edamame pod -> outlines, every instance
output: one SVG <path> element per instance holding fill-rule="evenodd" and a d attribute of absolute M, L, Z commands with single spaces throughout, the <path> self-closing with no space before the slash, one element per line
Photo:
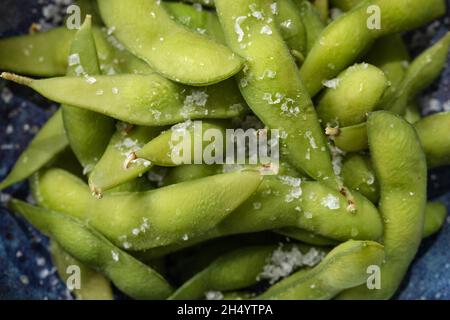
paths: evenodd
<path fill-rule="evenodd" d="M 276 280 L 280 277 L 290 274 L 278 265 L 283 263 L 282 256 L 287 258 L 288 254 L 294 262 L 285 268 L 292 268 L 291 272 L 300 267 L 311 267 L 319 263 L 324 253 L 316 249 L 298 245 L 290 245 L 285 248 L 274 245 L 264 246 L 246 247 L 235 250 L 222 256 L 213 262 L 206 268 L 198 273 L 179 288 L 168 298 L 172 300 L 198 299 L 203 297 L 209 291 L 228 291 L 242 289 L 253 285 L 265 279 Z M 270 265 L 271 260 L 275 260 L 273 266 Z"/>
<path fill-rule="evenodd" d="M 416 58 L 409 67 L 403 80 L 401 85 L 392 99 L 386 106 L 386 109 L 398 114 L 404 115 L 408 102 L 412 100 L 418 94 L 427 87 L 438 77 L 446 63 L 450 46 L 450 31 L 443 38 Z"/>
<path fill-rule="evenodd" d="M 317 10 L 309 1 L 305 0 L 295 0 L 300 10 L 300 16 L 302 20 L 306 30 L 307 44 L 307 49 L 306 53 L 309 54 L 315 43 L 319 38 L 319 36 L 324 29 L 325 29 L 326 25 L 321 18 L 320 14 Z"/>
<path fill-rule="evenodd" d="M 343 151 L 348 152 L 355 152 L 362 151 L 368 149 L 367 131 L 367 127 L 365 122 L 363 123 L 347 127 L 339 128 L 336 135 L 331 135 L 331 138 L 334 142 L 335 146 Z"/>
<path fill-rule="evenodd" d="M 191 238 L 202 235 L 212 229 L 251 195 L 258 187 L 261 181 L 260 172 L 252 171 L 241 171 L 209 177 L 145 192 L 125 193 L 106 195 L 100 200 L 91 196 L 89 189 L 81 180 L 61 170 L 55 169 L 41 174 L 34 189 L 36 197 L 39 203 L 46 207 L 83 220 L 89 220 L 90 225 L 106 236 L 111 241 L 121 248 L 135 250 L 143 250 L 174 243 L 186 241 Z M 65 190 L 72 190 L 68 194 Z"/>
<path fill-rule="evenodd" d="M 71 273 L 71 268 L 78 267 L 80 272 L 80 288 L 74 288 L 72 291 L 76 298 L 80 300 L 114 300 L 114 298 L 111 286 L 110 281 L 101 274 L 93 270 L 75 259 L 65 252 L 55 241 L 51 241 L 50 250 L 52 261 L 56 268 L 59 276 L 65 284 Z"/>
<path fill-rule="evenodd" d="M 345 185 L 354 190 L 358 191 L 374 203 L 377 203 L 379 198 L 379 187 L 378 182 L 375 177 L 375 174 L 373 170 L 372 164 L 369 157 L 357 154 L 351 154 L 345 157 L 342 167 L 342 175 Z"/>
<path fill-rule="evenodd" d="M 450 112 L 442 112 L 424 118 L 415 124 L 416 131 L 419 136 L 427 158 L 427 164 L 429 168 L 432 168 L 441 166 L 450 165 L 450 138 L 449 134 L 450 122 Z"/>
<path fill-rule="evenodd" d="M 2 73 L 3 78 L 28 86 L 49 99 L 57 102 L 67 104 L 106 115 L 119 120 L 133 124 L 148 126 L 161 126 L 175 124 L 190 119 L 229 118 L 235 117 L 245 112 L 245 105 L 233 81 L 226 81 L 220 84 L 203 88 L 185 87 L 172 82 L 156 74 L 140 75 L 91 76 L 86 78 L 72 77 L 64 77 L 36 80 L 7 73 Z"/>
<path fill-rule="evenodd" d="M 448 130 L 450 123 L 450 112 L 442 112 L 431 116 L 427 116 L 418 122 L 414 123 L 414 125 L 427 158 L 427 164 L 429 168 L 444 166 L 450 164 L 450 140 L 448 136 Z M 348 127 L 339 129 L 339 134 L 333 137 L 335 145 L 341 149 L 348 152 L 355 152 L 364 150 L 368 148 L 367 127 L 367 123 L 363 123 L 356 126 Z"/>
<path fill-rule="evenodd" d="M 276 23 L 282 37 L 295 57 L 301 60 L 298 62 L 302 63 L 307 52 L 307 41 L 306 30 L 301 18 L 299 9 L 293 0 L 275 0 L 272 5 L 275 23 Z"/>
<path fill-rule="evenodd" d="M 323 32 L 307 57 L 301 68 L 301 75 L 311 96 L 315 96 L 321 89 L 324 81 L 335 78 L 337 74 L 354 62 L 375 39 L 387 35 L 415 28 L 445 13 L 445 0 L 433 0 L 424 2 L 424 0 L 400 0 L 396 1 L 386 0 L 367 0 L 331 23 Z M 377 8 L 378 16 L 374 16 L 373 8 Z M 402 12 L 410 12 L 406 17 Z M 379 26 L 375 21 L 379 18 Z M 348 30 L 354 31 L 349 35 Z"/>
<path fill-rule="evenodd" d="M 113 135 L 105 152 L 98 163 L 94 167 L 92 172 L 89 177 L 89 186 L 94 195 L 100 196 L 106 191 L 129 181 L 143 174 L 149 170 L 153 164 L 151 162 L 140 160 L 127 162 L 133 153 L 158 134 L 161 129 L 148 127 L 136 127 L 131 129 L 131 133 L 119 130 Z"/>
<path fill-rule="evenodd" d="M 0 69 L 37 76 L 50 77 L 65 75 L 67 71 L 68 63 L 68 57 L 72 41 L 76 32 L 65 27 L 59 27 L 46 32 L 0 39 L 0 58 L 5 55 L 5 58 L 0 59 Z M 151 68 L 146 63 L 130 54 L 115 38 L 102 28 L 98 27 L 93 27 L 92 31 L 95 39 L 101 69 L 104 74 L 127 73 L 149 73 L 153 72 Z M 57 42 L 59 46 L 51 46 Z"/>
<path fill-rule="evenodd" d="M 217 0 L 215 2 L 219 17 L 224 30 L 227 42 L 232 49 L 247 60 L 246 67 L 237 77 L 241 92 L 250 107 L 269 129 L 277 129 L 281 131 L 282 143 L 286 150 L 286 157 L 297 168 L 305 172 L 314 179 L 321 181 L 338 189 L 340 188 L 332 168 L 330 154 L 313 105 L 296 68 L 295 63 L 274 24 L 269 1 L 263 0 L 246 0 L 242 1 L 232 0 Z M 267 47 L 271 47 L 270 51 L 262 49 Z"/>
<path fill-rule="evenodd" d="M 381 266 L 385 257 L 383 246 L 375 242 L 369 241 L 356 241 L 350 240 L 336 247 L 324 258 L 320 264 L 313 268 L 305 271 L 301 270 L 271 287 L 266 292 L 255 298 L 257 299 L 287 299 L 292 300 L 331 299 L 344 290 L 365 283 L 368 278 L 367 269 L 371 266 Z"/>
<path fill-rule="evenodd" d="M 163 6 L 168 12 L 177 22 L 184 25 L 190 29 L 199 33 L 208 35 L 213 39 L 222 44 L 225 44 L 225 38 L 217 16 L 214 12 L 203 10 L 191 5 L 175 2 L 163 2 Z"/>
<path fill-rule="evenodd" d="M 447 209 L 445 205 L 441 203 L 437 202 L 428 202 L 425 208 L 425 218 L 423 234 L 423 238 L 426 238 L 438 232 L 441 228 L 445 222 L 447 215 Z"/>
<path fill-rule="evenodd" d="M 224 156 L 223 151 L 225 146 L 224 141 L 217 141 L 212 138 L 219 136 L 223 137 L 225 134 L 224 126 L 218 123 L 208 122 L 193 122 L 190 121 L 173 126 L 171 129 L 164 132 L 141 148 L 134 152 L 133 159 L 144 159 L 159 166 L 166 166 L 168 167 L 194 163 L 214 160 L 214 163 L 219 163 L 224 161 Z M 210 139 L 215 141 L 204 141 L 205 131 L 211 134 Z M 208 154 L 211 159 L 203 159 L 203 155 Z M 201 141 L 198 145 L 195 141 Z M 215 132 L 218 135 L 211 135 Z M 213 151 L 216 151 L 213 156 Z"/>
<path fill-rule="evenodd" d="M 0 40 L 0 69 L 12 71 L 20 73 L 46 77 L 46 76 L 65 75 L 67 70 L 67 58 L 69 54 L 71 42 L 75 32 L 63 27 L 44 32 L 23 36 L 16 36 Z"/>
<path fill-rule="evenodd" d="M 359 124 L 363 122 L 367 119 L 367 114 L 374 110 L 382 96 L 388 86 L 388 81 L 382 70 L 368 64 L 365 63 L 361 64 L 356 64 L 348 68 L 335 79 L 329 81 L 327 88 L 321 96 L 318 101 L 317 111 L 324 124 L 328 124 L 346 127 Z"/>
<path fill-rule="evenodd" d="M 375 173 L 380 185 L 380 200 L 379 207 L 384 223 L 384 233 L 383 242 L 386 254 L 386 261 L 381 267 L 381 288 L 377 290 L 369 290 L 365 285 L 343 292 L 338 298 L 343 299 L 389 299 L 394 295 L 419 247 L 422 237 L 426 199 L 426 192 L 427 172 L 425 155 L 414 129 L 411 125 L 401 118 L 389 112 L 380 111 L 370 114 L 368 121 L 368 132 L 369 142 Z"/>
<path fill-rule="evenodd" d="M 405 44 L 400 34 L 394 34 L 378 39 L 373 45 L 369 53 L 365 58 L 365 60 L 381 69 L 384 73 L 389 82 L 389 86 L 386 90 L 379 104 L 380 109 L 386 108 L 387 104 L 395 95 L 401 85 L 402 82 L 409 64 L 410 56 Z"/>
<path fill-rule="evenodd" d="M 355 201 L 359 209 L 356 214 L 349 213 L 346 208 L 346 198 L 337 191 L 318 182 L 303 181 L 296 177 L 285 176 L 275 177 L 267 176 L 257 191 L 240 206 L 210 231 L 199 237 L 190 239 L 185 242 L 150 250 L 144 254 L 146 258 L 160 256 L 206 240 L 236 234 L 251 233 L 269 230 L 292 227 L 302 229 L 335 241 L 345 241 L 349 239 L 366 239 L 377 240 L 383 235 L 382 222 L 378 211 L 371 202 L 355 192 Z"/>
<path fill-rule="evenodd" d="M 13 200 L 11 204 L 12 209 L 20 214 L 44 233 L 51 236 L 63 249 L 78 260 L 106 275 L 122 291 L 131 297 L 137 299 L 164 299 L 171 294 L 172 290 L 171 286 L 165 281 L 161 275 L 112 244 L 96 231 L 76 220 L 58 213 L 41 208 L 32 206 L 18 200 Z"/>
<path fill-rule="evenodd" d="M 6 178 L 0 184 L 0 191 L 27 178 L 44 166 L 68 146 L 68 141 L 66 136 L 62 119 L 62 113 L 59 109 L 47 122 L 41 129 L 31 142 L 25 151 L 20 156 L 12 170 Z"/>
<path fill-rule="evenodd" d="M 68 105 L 62 105 L 63 120 L 66 133 L 70 146 L 83 168 L 85 174 L 89 174 L 103 154 L 115 128 L 114 120 L 110 118 L 100 114 Z M 91 30 L 91 16 L 86 16 L 85 22 L 77 32 L 74 37 L 69 57 L 69 68 L 67 74 L 70 76 L 92 76 L 100 74 L 100 71 L 95 43 Z"/>
<path fill-rule="evenodd" d="M 209 85 L 230 78 L 242 69 L 243 62 L 241 58 L 234 54 L 226 47 L 202 35 L 189 31 L 171 19 L 158 0 L 136 0 L 125 2 L 118 0 L 97 0 L 102 18 L 107 26 L 115 28 L 114 35 L 134 54 L 150 64 L 152 68 L 166 77 L 177 82 L 193 85 Z"/>

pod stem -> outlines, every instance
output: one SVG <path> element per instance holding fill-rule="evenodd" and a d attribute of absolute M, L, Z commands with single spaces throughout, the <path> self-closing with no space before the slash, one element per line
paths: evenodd
<path fill-rule="evenodd" d="M 22 76 L 15 74 L 6 72 L 2 72 L 0 76 L 2 78 L 19 84 L 27 86 L 30 86 L 34 79 L 28 77 Z"/>

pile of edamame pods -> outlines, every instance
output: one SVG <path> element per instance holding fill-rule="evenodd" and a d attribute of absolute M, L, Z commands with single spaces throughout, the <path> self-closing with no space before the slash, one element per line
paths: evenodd
<path fill-rule="evenodd" d="M 12 199 L 8 206 L 51 239 L 51 255 L 62 279 L 68 280 L 70 266 L 79 266 L 81 285 L 71 288 L 78 299 L 112 299 L 112 285 L 133 299 L 391 299 L 398 289 L 422 239 L 438 232 L 446 218 L 446 208 L 442 204 L 427 202 L 427 169 L 450 165 L 450 111 L 421 118 L 417 102 L 419 95 L 438 78 L 446 63 L 450 45 L 450 32 L 415 58 L 410 57 L 401 33 L 425 25 L 446 14 L 445 0 L 192 0 L 183 2 L 152 0 L 76 0 L 85 20 L 76 31 L 61 26 L 48 31 L 0 39 L 0 77 L 26 86 L 61 106 L 36 135 L 0 186 L 1 190 L 28 178 L 35 204 Z M 194 137 L 196 121 L 201 119 L 204 129 L 237 129 L 246 127 L 281 131 L 279 173 L 264 175 L 259 165 L 179 164 L 171 158 L 173 130 L 185 130 Z"/>

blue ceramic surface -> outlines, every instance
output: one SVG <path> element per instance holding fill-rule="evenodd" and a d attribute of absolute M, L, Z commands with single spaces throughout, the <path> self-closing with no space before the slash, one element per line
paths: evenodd
<path fill-rule="evenodd" d="M 72 299 L 71 295 L 59 279 L 51 262 L 48 251 L 48 240 L 22 219 L 16 217 L 0 204 L 0 299 Z M 36 131 L 57 107 L 25 88 L 0 81 L 0 179 L 4 178 L 21 152 L 32 138 Z M 423 242 L 420 251 L 407 276 L 397 297 L 401 299 L 450 299 L 450 219 L 447 219 L 443 229 L 439 234 Z M 50 3 L 59 3 L 63 1 L 47 0 L 34 1 L 30 0 L 0 0 L 0 36 L 5 36 L 26 33 L 31 23 L 42 19 L 42 7 Z M 417 54 L 449 30 L 449 14 L 439 23 L 405 35 L 413 54 Z M 441 168 L 430 173 L 429 192 L 430 199 L 440 199 L 450 208 L 450 168 Z M 450 62 L 441 78 L 430 88 L 423 103 L 423 114 L 429 114 L 438 110 L 431 110 L 427 105 L 430 98 L 436 99 L 442 104 L 450 99 Z M 26 199 L 28 195 L 28 183 L 22 183 L 12 187 L 0 194 L 0 200 L 4 202 L 11 196 Z"/>

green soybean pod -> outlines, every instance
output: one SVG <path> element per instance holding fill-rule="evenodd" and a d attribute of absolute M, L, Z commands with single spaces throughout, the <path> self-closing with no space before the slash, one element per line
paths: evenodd
<path fill-rule="evenodd" d="M 247 60 L 246 67 L 237 77 L 241 92 L 249 106 L 268 128 L 279 130 L 284 138 L 281 142 L 286 150 L 286 157 L 296 168 L 305 172 L 314 179 L 321 181 L 338 189 L 340 186 L 332 169 L 330 153 L 326 145 L 326 140 L 319 123 L 315 109 L 307 93 L 294 61 L 273 22 L 273 17 L 269 2 L 265 0 L 251 1 L 226 1 L 220 0 L 215 2 L 217 11 L 226 36 L 227 42 L 232 49 Z M 259 12 L 259 18 L 252 15 L 252 10 Z M 272 50 L 265 50 L 268 46 Z"/>
<path fill-rule="evenodd" d="M 132 159 L 143 159 L 160 166 L 165 166 L 170 167 L 184 164 L 201 163 L 208 161 L 215 163 L 219 163 L 224 161 L 224 156 L 223 151 L 225 145 L 223 139 L 225 135 L 225 129 L 223 125 L 212 122 L 188 121 L 185 123 L 181 123 L 162 133 L 158 136 L 133 153 Z M 205 155 L 209 156 L 209 159 L 204 159 Z M 207 133 L 209 138 L 205 139 Z M 220 139 L 216 140 L 218 136 Z"/>
<path fill-rule="evenodd" d="M 326 22 L 327 20 L 328 22 L 329 12 L 329 0 L 314 0 L 313 3 L 313 4 L 316 8 L 320 14 L 321 19 Z"/>
<path fill-rule="evenodd" d="M 350 288 L 366 283 L 368 277 L 367 270 L 369 266 L 378 266 L 382 265 L 385 255 L 382 245 L 371 241 L 357 241 L 349 240 L 333 249 L 324 259 L 320 264 L 309 270 L 304 271 L 302 270 L 281 281 L 270 288 L 262 294 L 255 298 L 259 300 L 276 299 L 294 300 L 331 299 L 344 290 Z"/>
<path fill-rule="evenodd" d="M 225 44 L 225 38 L 217 16 L 214 12 L 205 10 L 194 6 L 177 2 L 163 2 L 163 6 L 174 19 L 179 23 L 184 25 L 190 29 L 199 33 L 208 35 L 213 39 L 222 44 Z"/>
<path fill-rule="evenodd" d="M 317 104 L 317 112 L 324 124 L 330 124 L 344 127 L 356 125 L 364 122 L 367 118 L 367 114 L 374 110 L 388 86 L 388 81 L 382 71 L 376 67 L 368 64 L 356 64 L 348 68 L 334 79 L 329 81 L 326 85 L 328 87 L 319 98 Z"/>
<path fill-rule="evenodd" d="M 421 120 L 422 118 L 420 110 L 420 106 L 415 102 L 409 102 L 406 108 L 404 116 L 405 120 L 412 124 L 415 124 Z"/>
<path fill-rule="evenodd" d="M 160 129 L 149 127 L 133 127 L 130 132 L 119 130 L 113 135 L 102 157 L 94 167 L 89 177 L 89 186 L 93 194 L 100 196 L 106 191 L 132 180 L 142 175 L 151 168 L 152 163 L 148 161 L 136 161 L 130 162 L 129 160 L 132 154 L 150 140 L 158 135 Z"/>
<path fill-rule="evenodd" d="M 320 14 L 314 6 L 309 1 L 305 0 L 295 0 L 300 10 L 300 16 L 306 29 L 307 45 L 306 53 L 308 54 L 311 50 L 318 39 L 322 31 L 325 29 L 326 25 L 322 19 L 321 20 Z"/>
<path fill-rule="evenodd" d="M 355 152 L 362 151 L 368 149 L 367 131 L 367 127 L 365 122 L 363 123 L 347 127 L 339 128 L 338 127 L 337 134 L 330 134 L 333 141 L 335 145 L 340 149 L 346 152 Z"/>
<path fill-rule="evenodd" d="M 416 58 L 413 61 L 407 71 L 404 79 L 401 85 L 392 100 L 387 103 L 386 108 L 391 111 L 399 114 L 404 115 L 408 102 L 414 98 L 423 90 L 431 84 L 440 74 L 446 63 L 450 46 L 450 31 L 443 38 Z"/>
<path fill-rule="evenodd" d="M 151 65 L 151 67 L 169 79 L 179 82 L 192 85 L 209 85 L 230 78 L 242 69 L 243 62 L 241 58 L 234 54 L 226 47 L 204 36 L 187 29 L 172 20 L 168 14 L 157 0 L 136 0 L 126 3 L 119 0 L 98 0 L 101 15 L 106 25 L 115 28 L 114 34 L 131 52 Z"/>
<path fill-rule="evenodd" d="M 85 221 L 89 221 L 90 225 L 104 235 L 117 246 L 135 251 L 148 249 L 169 244 L 186 242 L 188 239 L 200 236 L 212 229 L 242 203 L 250 197 L 258 187 L 261 181 L 260 173 L 255 171 L 239 171 L 227 174 L 223 174 L 178 184 L 145 192 L 135 192 L 111 194 L 105 194 L 101 201 L 91 196 L 91 192 L 85 183 L 76 177 L 60 169 L 52 169 L 39 175 L 33 186 L 35 197 L 40 204 L 51 209 Z M 70 194 L 64 190 L 71 190 Z"/>
<path fill-rule="evenodd" d="M 68 272 L 68 268 L 78 267 L 80 271 L 80 287 L 71 290 L 77 299 L 82 300 L 114 300 L 114 298 L 111 286 L 110 281 L 101 274 L 93 270 L 75 259 L 64 251 L 59 244 L 54 241 L 51 241 L 50 250 L 52 261 L 55 266 L 60 277 L 66 284 L 70 274 Z"/>
<path fill-rule="evenodd" d="M 22 215 L 31 223 L 46 234 L 51 236 L 63 249 L 77 259 L 96 270 L 105 274 L 122 291 L 131 297 L 137 299 L 164 299 L 171 294 L 173 290 L 163 277 L 125 252 L 116 247 L 94 230 L 77 220 L 49 210 L 32 206 L 18 200 L 12 200 L 12 209 Z"/>
<path fill-rule="evenodd" d="M 423 238 L 426 238 L 438 232 L 441 228 L 445 222 L 447 215 L 447 209 L 445 205 L 439 202 L 428 202 L 425 209 L 425 218 L 423 234 Z"/>
<path fill-rule="evenodd" d="M 9 174 L 0 184 L 0 191 L 27 178 L 51 161 L 57 155 L 69 145 L 66 135 L 62 119 L 62 113 L 59 109 L 47 122 L 41 129 L 18 159 L 12 170 Z"/>
<path fill-rule="evenodd" d="M 246 247 L 235 250 L 223 255 L 214 261 L 207 267 L 185 283 L 172 294 L 168 299 L 175 300 L 198 299 L 203 297 L 208 291 L 229 291 L 242 289 L 253 285 L 267 278 L 276 278 L 283 275 L 281 270 L 274 271 L 269 267 L 267 271 L 265 267 L 269 264 L 272 256 L 275 255 L 275 259 L 279 256 L 285 254 L 290 254 L 295 257 L 296 268 L 305 266 L 312 267 L 320 261 L 322 252 L 306 246 L 294 245 L 290 245 L 285 248 L 274 245 L 268 246 L 260 246 Z M 291 266 L 294 270 L 295 264 Z M 274 269 L 278 266 L 274 265 Z"/>
<path fill-rule="evenodd" d="M 42 77 L 61 75 L 66 74 L 67 68 L 67 60 L 74 31 L 70 31 L 66 28 L 57 28 L 47 32 L 37 33 L 24 36 L 16 36 L 8 38 L 0 39 L 0 69 Z"/>
<path fill-rule="evenodd" d="M 271 246 L 245 247 L 223 255 L 201 271 L 195 275 L 180 287 L 168 298 L 171 300 L 190 300 L 201 299 L 209 291 L 228 291 L 240 289 L 248 287 L 257 283 L 258 276 L 263 270 L 264 265 L 272 253 L 276 249 L 276 245 Z"/>
<path fill-rule="evenodd" d="M 379 207 L 384 223 L 384 231 L 383 242 L 386 253 L 386 261 L 381 268 L 381 288 L 377 290 L 370 290 L 365 286 L 358 287 L 344 292 L 338 297 L 342 299 L 389 299 L 395 294 L 410 264 L 416 253 L 422 238 L 426 200 L 427 169 L 425 156 L 414 128 L 403 119 L 389 112 L 379 111 L 370 115 L 368 121 L 368 133 L 370 149 L 375 173 L 380 185 L 380 200 Z"/>
<path fill-rule="evenodd" d="M 3 72 L 2 77 L 29 87 L 53 101 L 74 106 L 99 113 L 128 123 L 146 126 L 161 126 L 175 124 L 190 119 L 233 118 L 246 112 L 244 102 L 237 89 L 232 81 L 226 81 L 214 86 L 199 88 L 182 86 L 172 82 L 155 73 L 146 75 L 135 75 L 129 74 L 125 75 L 101 76 L 83 78 L 77 77 L 61 77 L 37 80 Z"/>
<path fill-rule="evenodd" d="M 450 142 L 448 138 L 448 128 L 450 124 L 450 112 L 443 112 L 428 116 L 419 121 L 414 123 L 414 125 L 425 152 L 427 159 L 427 164 L 429 168 L 433 168 L 450 164 Z M 334 143 L 341 149 L 348 152 L 353 152 L 362 151 L 368 148 L 367 125 L 368 124 L 364 123 L 359 125 L 345 128 L 340 128 L 338 135 L 333 136 Z"/>
<path fill-rule="evenodd" d="M 423 0 L 401 0 L 397 1 L 383 0 L 367 0 L 331 23 L 322 33 L 309 54 L 301 68 L 300 72 L 310 95 L 315 96 L 321 89 L 324 81 L 335 78 L 337 74 L 354 62 L 377 38 L 415 28 L 445 13 L 445 0 L 433 0 L 424 5 Z M 379 28 L 375 23 L 374 8 L 376 8 L 376 12 L 384 13 L 379 16 L 380 20 Z M 410 14 L 406 17 L 400 12 L 409 12 Z M 349 37 L 348 30 L 355 30 Z"/>
<path fill-rule="evenodd" d="M 113 133 L 115 127 L 114 120 L 110 118 L 100 114 L 68 105 L 62 105 L 64 125 L 68 140 L 71 148 L 83 167 L 86 174 L 89 174 L 92 169 L 102 156 Z M 95 43 L 91 30 L 91 17 L 87 15 L 84 23 L 77 32 L 74 37 L 69 57 L 69 63 L 68 76 L 93 76 L 99 74 L 100 71 Z"/>
<path fill-rule="evenodd" d="M 427 158 L 427 164 L 429 168 L 433 168 L 450 164 L 450 139 L 448 133 L 450 126 L 450 112 L 442 112 L 424 118 L 415 124 L 415 127 L 421 141 Z"/>
<path fill-rule="evenodd" d="M 92 22 L 97 25 L 101 25 L 102 24 L 102 20 L 99 13 L 99 9 L 96 0 L 76 0 L 75 3 L 80 9 L 80 15 L 81 17 L 85 17 L 86 15 L 90 15 L 92 18 Z"/>
<path fill-rule="evenodd" d="M 374 43 L 368 54 L 364 59 L 368 62 L 378 67 L 383 71 L 389 82 L 389 86 L 386 90 L 379 104 L 380 109 L 386 108 L 386 104 L 393 98 L 399 89 L 405 76 L 410 60 L 410 56 L 405 44 L 400 34 L 393 34 L 379 39 Z"/>
<path fill-rule="evenodd" d="M 367 156 L 356 154 L 350 154 L 345 157 L 342 167 L 342 177 L 344 181 L 344 184 L 350 188 L 359 192 L 374 203 L 377 203 L 379 198 L 379 187 L 377 179 L 376 179 L 372 164 L 369 157 Z"/>
<path fill-rule="evenodd" d="M 276 23 L 282 37 L 290 49 L 293 55 L 302 62 L 306 55 L 307 45 L 306 30 L 301 18 L 299 9 L 294 0 L 277 0 L 272 3 L 275 23 Z"/>
<path fill-rule="evenodd" d="M 124 74 L 149 74 L 155 71 L 146 63 L 133 55 L 123 47 L 123 45 L 112 35 L 108 29 L 93 26 L 92 30 L 93 36 L 95 41 L 101 73 L 105 75 Z"/>

